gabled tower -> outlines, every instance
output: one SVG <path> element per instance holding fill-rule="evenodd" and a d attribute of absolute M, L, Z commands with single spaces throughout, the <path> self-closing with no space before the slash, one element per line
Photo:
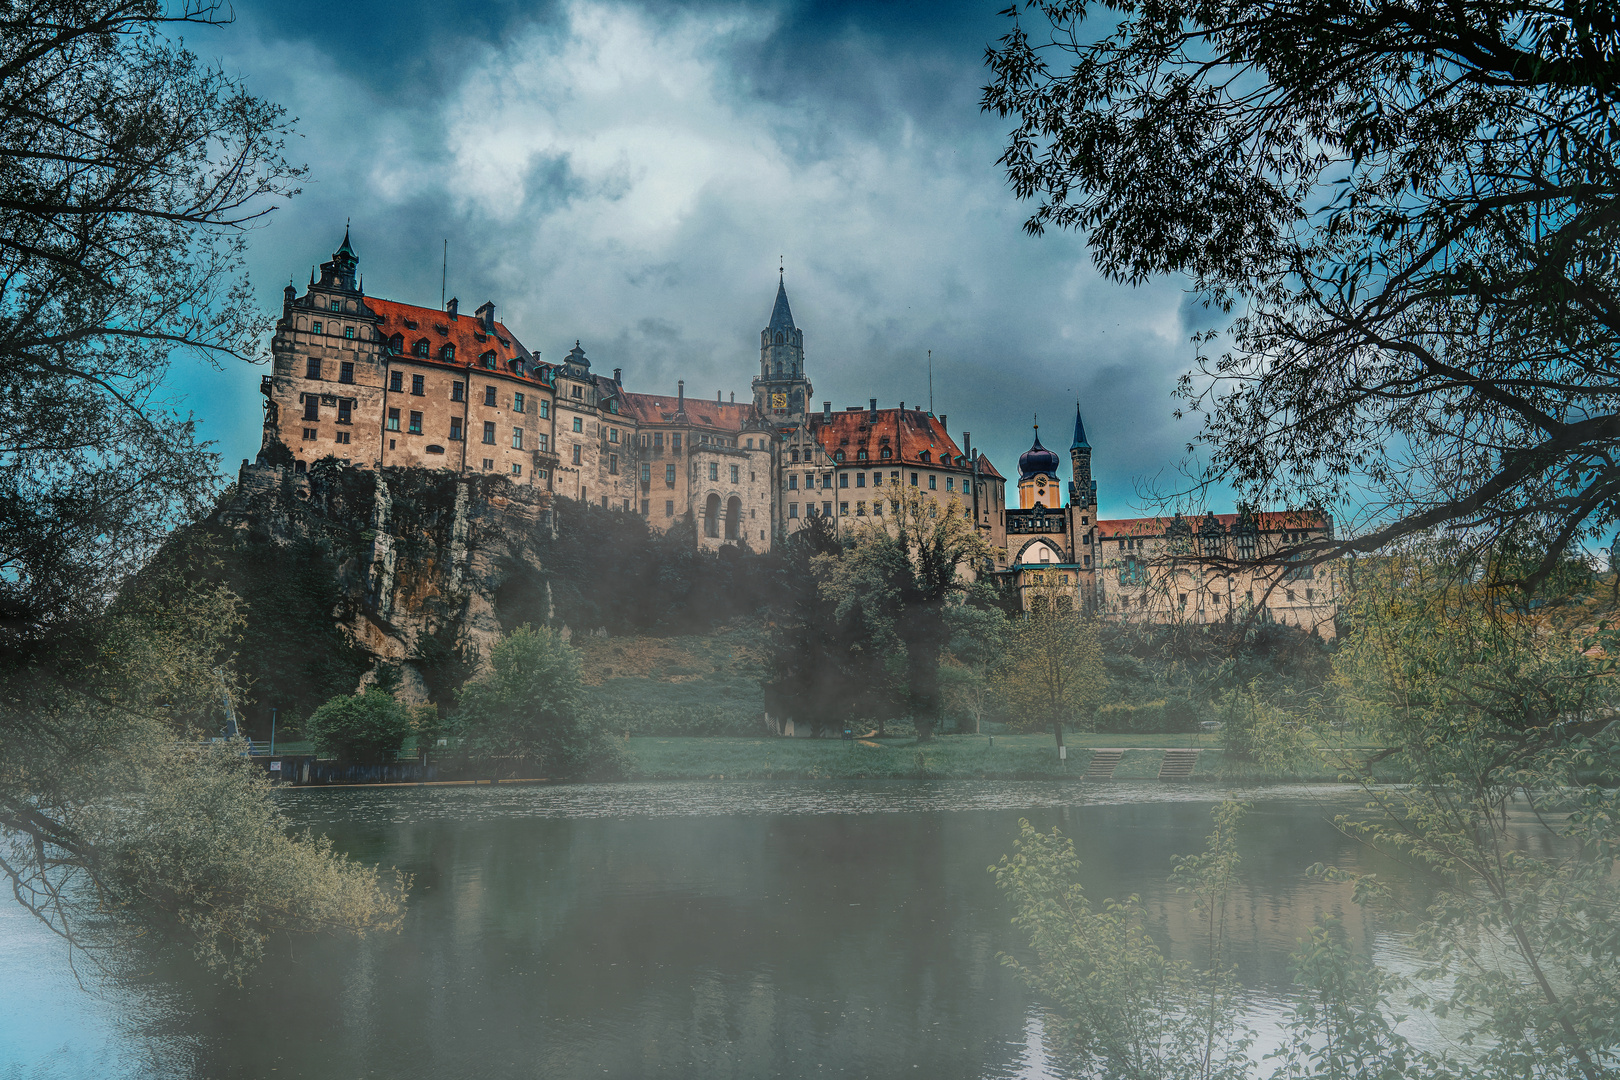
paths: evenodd
<path fill-rule="evenodd" d="M 813 389 L 804 375 L 803 350 L 803 332 L 794 325 L 783 279 L 779 278 L 779 286 L 768 326 L 761 333 L 761 372 L 753 382 L 755 404 L 760 414 L 768 423 L 784 426 L 797 425 L 804 420 Z"/>

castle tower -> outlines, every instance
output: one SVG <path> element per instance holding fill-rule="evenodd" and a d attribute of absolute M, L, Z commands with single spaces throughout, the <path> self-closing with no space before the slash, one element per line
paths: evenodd
<path fill-rule="evenodd" d="M 1060 463 L 1059 456 L 1042 445 L 1039 439 L 1039 428 L 1038 423 L 1033 426 L 1035 434 L 1032 447 L 1019 458 L 1019 478 L 1018 485 L 1020 509 L 1031 509 L 1039 506 L 1049 509 L 1059 508 L 1061 500 L 1061 484 L 1056 473 Z"/>
<path fill-rule="evenodd" d="M 795 425 L 803 421 L 814 389 L 804 375 L 803 350 L 803 332 L 794 325 L 783 279 L 779 278 L 779 286 L 768 326 L 762 331 L 760 373 L 753 383 L 755 403 L 760 415 L 769 422 L 780 425 Z"/>
<path fill-rule="evenodd" d="M 1088 507 L 1096 503 L 1095 484 L 1091 475 L 1091 448 L 1087 440 L 1078 402 L 1076 408 L 1074 436 L 1070 449 L 1073 478 L 1070 489 L 1070 505 L 1080 507 Z"/>

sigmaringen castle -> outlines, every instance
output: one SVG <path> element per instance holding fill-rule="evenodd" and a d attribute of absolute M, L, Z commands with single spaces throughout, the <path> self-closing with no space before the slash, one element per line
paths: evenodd
<path fill-rule="evenodd" d="M 761 336 L 758 372 L 744 401 L 688 397 L 682 382 L 670 394 L 626 391 L 621 369 L 597 374 L 578 341 L 560 363 L 541 362 L 497 316 L 492 301 L 464 314 L 452 298 L 439 310 L 364 295 L 357 259 L 346 230 L 342 244 L 301 294 L 289 283 L 272 341 L 273 371 L 263 378 L 265 454 L 279 442 L 289 450 L 298 473 L 326 457 L 356 468 L 420 467 L 497 474 L 546 494 L 640 515 L 656 530 L 694 521 L 697 545 L 767 550 L 815 517 L 831 517 L 840 531 L 877 520 L 897 489 L 913 489 L 974 522 L 1027 604 L 1046 599 L 1111 618 L 1161 622 L 1220 622 L 1251 614 L 1332 636 L 1337 596 L 1333 567 L 1233 568 L 1231 560 L 1248 560 L 1332 533 L 1332 518 L 1317 512 L 1276 512 L 1099 520 L 1089 445 L 1077 404 L 1067 485 L 1059 477 L 1061 457 L 1036 439 L 1018 461 L 1015 508 L 1007 505 L 1006 478 L 974 445 L 969 431 L 953 439 L 944 416 L 904 404 L 815 408 L 801 329 L 795 323 L 782 280 Z"/>

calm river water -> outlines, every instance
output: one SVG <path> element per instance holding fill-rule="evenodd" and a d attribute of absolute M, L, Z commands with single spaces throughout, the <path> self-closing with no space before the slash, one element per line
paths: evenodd
<path fill-rule="evenodd" d="M 1357 804 L 1346 789 L 1291 787 L 1231 792 L 1204 785 L 961 782 L 659 784 L 545 787 L 288 790 L 288 812 L 360 859 L 396 865 L 416 877 L 403 932 L 362 942 L 286 942 L 242 990 L 226 990 L 177 964 L 125 989 L 76 983 L 64 948 L 7 901 L 0 908 L 0 1078 L 348 1078 L 861 1077 L 993 1078 L 1047 1076 L 1038 1008 L 997 956 L 1019 946 L 987 867 L 1011 849 L 1020 816 L 1076 839 L 1093 899 L 1137 893 L 1172 951 L 1192 942 L 1185 901 L 1166 882 L 1171 856 L 1199 848 L 1214 800 L 1232 793 L 1256 803 L 1243 839 L 1244 875 L 1236 910 L 1237 961 L 1257 1023 L 1265 1027 L 1288 988 L 1287 952 L 1320 912 L 1342 914 L 1361 947 L 1379 953 L 1399 946 L 1363 920 L 1341 888 L 1307 881 L 1302 870 L 1318 860 L 1365 867 L 1366 856 L 1332 829 L 1331 816 Z"/>

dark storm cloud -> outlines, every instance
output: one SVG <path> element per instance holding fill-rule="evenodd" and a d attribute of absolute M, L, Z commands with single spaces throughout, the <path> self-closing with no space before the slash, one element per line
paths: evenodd
<path fill-rule="evenodd" d="M 1188 330 L 1205 316 L 1171 281 L 1133 290 L 1107 283 L 1092 269 L 1080 237 L 1058 234 L 1032 240 L 996 166 L 1003 130 L 977 110 L 984 45 L 1006 30 L 994 4 L 645 5 L 582 2 L 539 5 L 389 3 L 330 8 L 289 0 L 240 9 L 238 25 L 200 44 L 300 119 L 293 157 L 311 164 L 312 183 L 254 239 L 253 270 L 265 303 L 279 305 L 279 287 L 331 253 L 349 216 L 369 292 L 418 303 L 438 303 L 444 240 L 449 239 L 447 290 L 468 306 L 489 298 L 526 344 L 555 359 L 580 338 L 599 372 L 622 366 L 627 387 L 667 393 L 683 378 L 694 395 L 747 393 L 781 255 L 818 402 L 928 404 L 928 350 L 932 349 L 934 406 L 1011 475 L 1037 410 L 1048 446 L 1067 448 L 1076 397 L 1084 407 L 1105 513 L 1129 513 L 1138 479 L 1167 471 L 1182 457 L 1192 424 L 1173 422 L 1170 392 L 1191 358 Z M 198 406 L 233 460 L 257 449 L 256 378 L 238 371 L 199 381 Z"/>

